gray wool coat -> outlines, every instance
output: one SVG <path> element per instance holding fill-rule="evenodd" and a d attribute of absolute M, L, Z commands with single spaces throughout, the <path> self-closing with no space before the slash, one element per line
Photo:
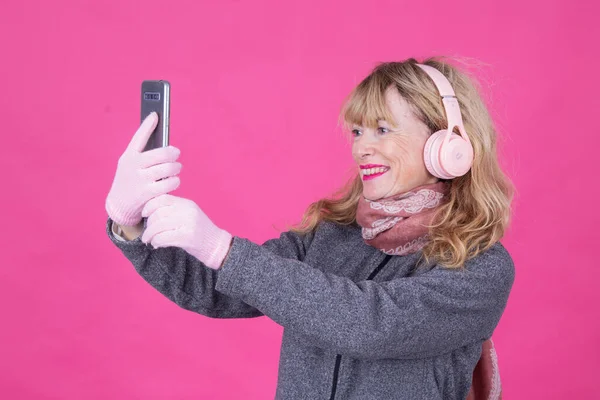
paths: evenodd
<path fill-rule="evenodd" d="M 128 242 L 114 234 L 110 217 L 105 227 L 110 239 L 131 263 L 139 275 L 157 290 L 182 308 L 212 318 L 251 318 L 267 316 L 284 328 L 280 356 L 275 400 L 310 399 L 364 400 L 377 399 L 436 400 L 465 399 L 470 389 L 473 370 L 480 357 L 482 343 L 492 335 L 504 311 L 515 276 L 513 260 L 500 241 L 487 251 L 468 261 L 462 270 L 445 269 L 437 265 L 426 268 L 414 268 L 421 252 L 403 256 L 389 256 L 364 242 L 359 225 L 345 226 L 323 221 L 315 232 L 306 235 L 284 232 L 260 245 L 234 235 L 231 251 L 220 270 L 210 269 L 182 249 L 173 247 L 155 249 L 137 239 Z"/>

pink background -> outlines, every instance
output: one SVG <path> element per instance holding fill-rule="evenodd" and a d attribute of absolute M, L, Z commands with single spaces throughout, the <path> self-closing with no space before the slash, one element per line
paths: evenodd
<path fill-rule="evenodd" d="M 548 399 L 593 398 L 600 358 L 598 238 L 597 184 L 598 117 L 597 45 L 600 34 L 594 16 L 600 11 L 596 1 L 560 1 L 446 2 L 382 2 L 202 1 L 118 1 L 4 2 L 0 16 L 1 127 L 3 144 L 0 148 L 2 235 L 0 258 L 0 397 L 8 399 L 268 399 L 275 393 L 282 328 L 269 319 L 215 320 L 181 309 L 147 284 L 106 236 L 104 203 L 119 157 L 139 123 L 139 83 L 144 79 L 168 79 L 172 85 L 172 144 L 182 149 L 182 186 L 174 193 L 195 200 L 220 227 L 257 242 L 277 236 L 285 223 L 296 222 L 309 203 L 334 191 L 344 180 L 353 161 L 336 125 L 342 99 L 378 62 L 441 54 L 466 56 L 485 63 L 473 70 L 481 78 L 500 132 L 503 165 L 518 187 L 513 226 L 503 241 L 516 261 L 517 276 L 507 309 L 495 333 L 505 399 Z"/>

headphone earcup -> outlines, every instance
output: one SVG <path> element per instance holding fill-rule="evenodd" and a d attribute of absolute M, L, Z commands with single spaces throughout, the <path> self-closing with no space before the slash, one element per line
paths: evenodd
<path fill-rule="evenodd" d="M 444 134 L 448 132 L 444 130 L 440 130 L 431 135 L 428 139 L 425 145 L 424 152 L 424 159 L 425 165 L 428 171 L 434 176 L 441 179 L 452 179 L 446 175 L 441 168 L 440 158 L 439 153 L 440 147 L 444 137 Z"/>
<path fill-rule="evenodd" d="M 425 165 L 431 174 L 441 179 L 452 179 L 466 174 L 472 166 L 473 156 L 473 150 L 471 144 L 461 136 L 450 131 L 442 130 L 434 133 L 427 141 L 424 152 Z M 447 135 L 451 135 L 445 147 L 444 140 Z"/>
<path fill-rule="evenodd" d="M 473 160 L 473 150 L 472 145 L 461 136 L 452 132 L 449 142 L 444 147 L 443 140 L 441 143 L 442 148 L 440 148 L 440 164 L 443 171 L 453 178 L 459 177 L 465 175 L 471 168 Z"/>

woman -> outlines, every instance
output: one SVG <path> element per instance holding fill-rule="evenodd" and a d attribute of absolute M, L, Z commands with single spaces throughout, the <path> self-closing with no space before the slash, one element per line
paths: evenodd
<path fill-rule="evenodd" d="M 496 134 L 492 121 L 470 78 L 450 65 L 432 58 L 421 64 L 411 60 L 380 64 L 351 92 L 340 114 L 351 135 L 352 151 L 358 173 L 336 197 L 318 201 L 309 207 L 300 225 L 260 245 L 216 227 L 193 201 L 168 194 L 179 185 L 178 149 L 165 148 L 141 152 L 157 120 L 154 115 L 145 120 L 120 160 L 106 204 L 108 234 L 145 280 L 181 307 L 212 318 L 250 318 L 265 315 L 284 327 L 276 399 L 432 399 L 500 398 L 500 383 L 490 339 L 505 308 L 514 279 L 514 264 L 500 241 L 508 225 L 512 188 L 499 166 L 496 153 Z"/>

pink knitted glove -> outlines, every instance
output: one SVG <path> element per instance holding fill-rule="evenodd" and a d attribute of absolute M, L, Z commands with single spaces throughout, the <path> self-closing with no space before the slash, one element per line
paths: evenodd
<path fill-rule="evenodd" d="M 181 248 L 212 269 L 219 269 L 229 250 L 232 239 L 232 235 L 214 225 L 204 212 L 191 200 L 167 194 L 163 194 L 148 201 L 142 211 L 142 216 L 148 218 L 145 230 L 141 239 L 144 243 L 150 242 L 154 248 L 174 246 Z"/>
<path fill-rule="evenodd" d="M 151 113 L 143 122 L 135 133 L 125 151 L 120 157 L 118 161 L 116 173 L 105 203 L 105 207 L 109 217 L 119 225 L 128 226 L 136 226 L 142 219 L 141 211 L 145 203 L 152 198 L 172 191 L 180 185 L 180 179 L 176 175 L 180 172 L 182 165 L 176 161 L 180 153 L 178 149 L 172 146 L 143 151 L 148 140 L 158 121 L 157 113 Z"/>

